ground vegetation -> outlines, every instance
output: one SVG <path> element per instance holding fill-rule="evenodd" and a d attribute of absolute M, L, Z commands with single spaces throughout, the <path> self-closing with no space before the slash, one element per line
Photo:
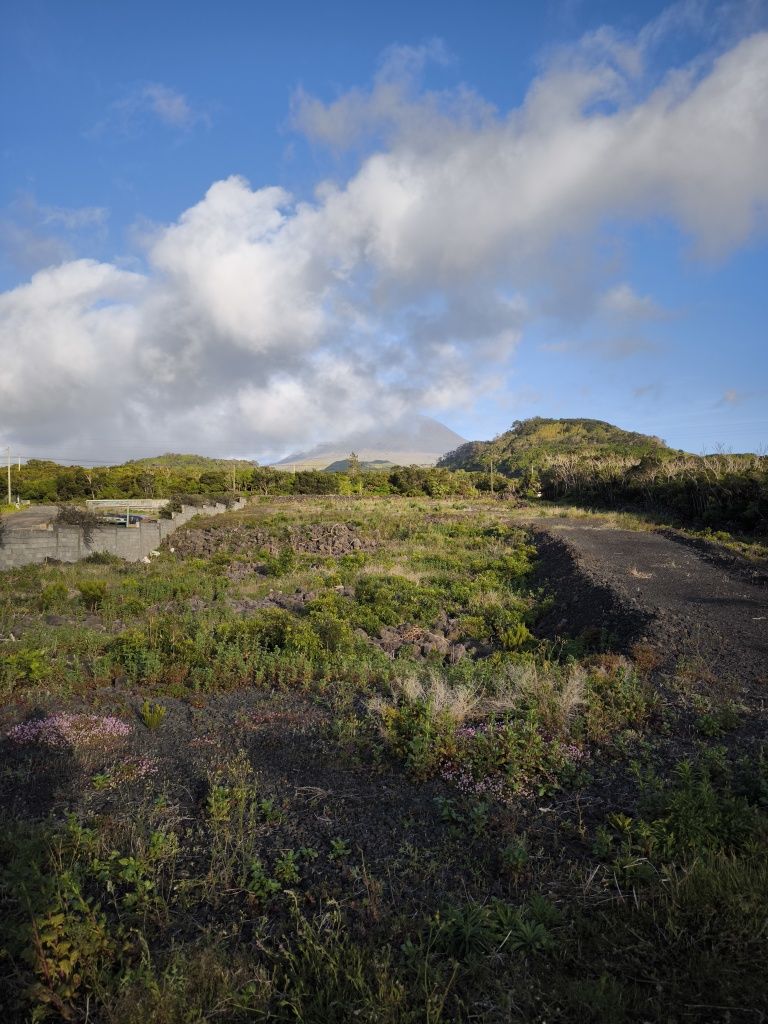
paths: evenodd
<path fill-rule="evenodd" d="M 117 1024 L 214 1020 L 337 1021 L 752 1021 L 765 1013 L 768 785 L 764 727 L 749 690 L 632 642 L 619 625 L 546 628 L 562 595 L 543 569 L 532 532 L 501 502 L 471 497 L 263 496 L 243 510 L 192 522 L 171 536 L 160 556 L 146 565 L 94 558 L 78 564 L 32 566 L 4 573 L 0 599 L 0 848 L 0 995 L 8 1020 L 61 1020 Z"/>

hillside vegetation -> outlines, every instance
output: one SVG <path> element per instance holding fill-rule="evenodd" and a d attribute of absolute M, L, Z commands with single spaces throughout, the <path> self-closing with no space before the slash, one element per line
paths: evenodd
<path fill-rule="evenodd" d="M 474 471 L 487 470 L 492 462 L 497 471 L 504 474 L 516 475 L 529 468 L 546 466 L 560 454 L 577 452 L 582 455 L 641 455 L 670 451 L 659 437 L 623 430 L 606 422 L 592 419 L 550 419 L 535 417 L 526 420 L 514 422 L 511 428 L 490 441 L 470 441 L 446 454 L 437 464 L 442 467 Z"/>
<path fill-rule="evenodd" d="M 602 421 L 579 419 L 550 420 L 539 417 L 517 423 L 508 431 L 489 442 L 471 442 L 446 455 L 439 465 L 458 471 L 485 469 L 507 477 L 515 489 L 528 494 L 540 493 L 543 498 L 610 508 L 639 508 L 666 516 L 680 523 L 712 528 L 761 533 L 768 531 L 768 460 L 765 456 L 724 454 L 697 456 L 668 448 L 659 438 L 623 430 Z"/>
<path fill-rule="evenodd" d="M 166 453 L 161 455 L 129 460 L 125 464 L 126 466 L 141 467 L 149 469 L 160 468 L 171 470 L 199 471 L 204 472 L 214 470 L 220 470 L 231 471 L 233 467 L 245 470 L 251 469 L 259 464 L 253 460 L 214 458 L 193 454 Z"/>

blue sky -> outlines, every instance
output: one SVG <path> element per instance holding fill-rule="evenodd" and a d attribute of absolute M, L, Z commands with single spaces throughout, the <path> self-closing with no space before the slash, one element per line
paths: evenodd
<path fill-rule="evenodd" d="M 525 415 L 590 416 L 656 434 L 687 451 L 768 449 L 768 238 L 768 14 L 763 3 L 460 3 L 318 4 L 37 2 L 9 0 L 0 14 L 2 129 L 0 165 L 0 436 L 20 452 L 107 460 L 171 449 L 269 457 L 320 440 L 383 424 L 413 410 L 430 413 L 469 438 L 491 436 Z"/>

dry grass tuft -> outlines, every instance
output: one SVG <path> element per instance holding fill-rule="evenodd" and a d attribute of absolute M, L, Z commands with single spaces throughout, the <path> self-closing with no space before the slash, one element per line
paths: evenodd
<path fill-rule="evenodd" d="M 567 735 L 569 725 L 578 710 L 585 702 L 587 672 L 577 665 L 565 670 L 543 668 L 528 664 L 506 666 L 504 679 L 498 693 L 486 703 L 489 709 L 497 713 L 516 710 L 523 706 L 534 707 L 544 728 L 556 735 Z"/>
<path fill-rule="evenodd" d="M 406 564 L 396 562 L 392 564 L 387 564 L 379 562 L 369 562 L 361 568 L 360 575 L 383 575 L 396 576 L 417 584 L 421 582 L 426 573 L 421 572 Z"/>
<path fill-rule="evenodd" d="M 414 673 L 410 673 L 394 680 L 391 684 L 391 697 L 375 697 L 370 699 L 367 704 L 369 711 L 377 717 L 383 720 L 393 708 L 403 703 L 412 704 L 423 704 L 429 707 L 433 715 L 450 719 L 457 724 L 463 723 L 478 707 L 480 702 L 477 694 L 468 686 L 452 686 L 442 677 L 434 672 L 423 678 Z"/>

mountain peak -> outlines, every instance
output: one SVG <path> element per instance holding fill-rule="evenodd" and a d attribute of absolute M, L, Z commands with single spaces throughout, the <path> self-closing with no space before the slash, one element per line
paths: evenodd
<path fill-rule="evenodd" d="M 310 449 L 293 453 L 272 464 L 278 468 L 324 469 L 334 462 L 345 460 L 353 450 L 362 462 L 379 462 L 385 464 L 402 464 L 433 465 L 447 452 L 466 442 L 461 436 L 435 419 L 422 415 L 408 415 L 386 425 L 365 431 L 353 432 L 336 441 L 319 443 Z"/>

